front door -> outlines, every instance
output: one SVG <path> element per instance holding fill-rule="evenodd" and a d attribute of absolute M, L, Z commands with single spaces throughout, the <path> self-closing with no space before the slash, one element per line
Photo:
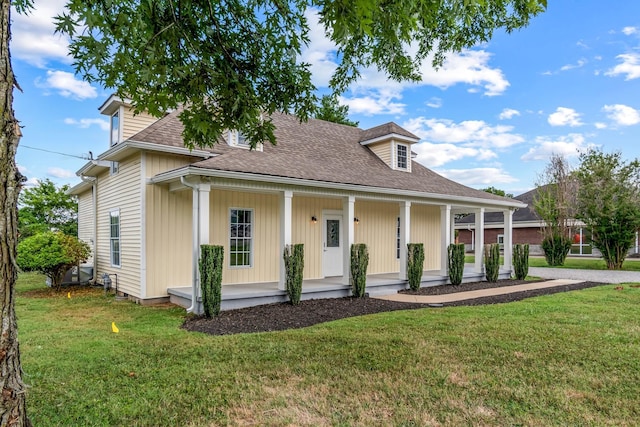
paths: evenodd
<path fill-rule="evenodd" d="M 343 276 L 343 237 L 342 216 L 335 214 L 325 214 L 323 217 L 323 273 L 324 277 L 339 276 Z"/>

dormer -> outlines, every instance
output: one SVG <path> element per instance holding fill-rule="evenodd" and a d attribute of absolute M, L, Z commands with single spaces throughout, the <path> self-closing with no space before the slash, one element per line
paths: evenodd
<path fill-rule="evenodd" d="M 110 133 L 109 142 L 111 147 L 129 138 L 158 120 L 158 119 L 145 112 L 134 114 L 134 110 L 129 99 L 123 99 L 114 94 L 109 97 L 99 108 L 100 113 L 110 117 Z"/>
<path fill-rule="evenodd" d="M 419 138 L 415 135 L 392 122 L 385 124 L 363 131 L 360 144 L 366 146 L 392 169 L 408 172 L 411 172 L 411 159 L 415 156 L 411 149 L 412 145 L 419 142 Z"/>
<path fill-rule="evenodd" d="M 248 140 L 243 133 L 237 130 L 230 130 L 226 132 L 225 138 L 229 146 L 243 148 L 248 150 L 251 149 L 250 144 Z M 256 151 L 263 152 L 263 143 L 259 143 L 254 149 Z"/>

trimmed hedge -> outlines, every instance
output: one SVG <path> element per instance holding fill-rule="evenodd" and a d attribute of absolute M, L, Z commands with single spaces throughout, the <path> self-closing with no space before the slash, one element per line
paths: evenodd
<path fill-rule="evenodd" d="M 415 291 L 419 289 L 421 284 L 421 280 L 423 272 L 425 255 L 424 250 L 424 245 L 421 243 L 410 243 L 406 246 L 408 247 L 407 266 L 407 272 L 410 289 Z"/>
<path fill-rule="evenodd" d="M 219 315 L 221 304 L 221 291 L 222 273 L 224 254 L 224 250 L 223 246 L 211 245 L 201 245 L 201 256 L 199 261 L 200 281 L 204 313 L 207 318 Z"/>
<path fill-rule="evenodd" d="M 500 260 L 500 251 L 499 244 L 495 243 L 493 244 L 485 245 L 484 250 L 484 256 L 485 274 L 487 281 L 493 283 L 497 282 L 499 274 Z"/>
<path fill-rule="evenodd" d="M 368 266 L 369 256 L 366 244 L 352 244 L 351 249 L 351 261 L 350 268 L 351 274 L 352 294 L 356 297 L 364 297 L 366 286 L 366 274 Z"/>
<path fill-rule="evenodd" d="M 448 248 L 448 268 L 449 278 L 451 285 L 457 286 L 461 284 L 463 278 L 465 258 L 465 244 L 450 244 Z"/>
<path fill-rule="evenodd" d="M 286 275 L 285 281 L 286 287 L 286 292 L 292 305 L 297 305 L 300 301 L 302 289 L 303 274 L 304 268 L 304 244 L 296 244 L 292 246 L 287 245 L 283 253 Z"/>
<path fill-rule="evenodd" d="M 562 266 L 567 256 L 572 244 L 571 239 L 560 235 L 546 237 L 542 242 L 542 248 L 544 252 L 545 258 L 549 266 Z"/>

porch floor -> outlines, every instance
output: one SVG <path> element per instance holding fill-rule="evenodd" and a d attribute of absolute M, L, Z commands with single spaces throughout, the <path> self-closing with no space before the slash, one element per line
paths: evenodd
<path fill-rule="evenodd" d="M 278 289 L 278 282 L 222 285 L 221 310 L 227 310 L 288 301 L 286 291 Z M 351 286 L 342 284 L 342 276 L 337 276 L 318 279 L 303 280 L 301 299 L 337 298 L 351 296 Z M 408 288 L 407 280 L 400 280 L 397 273 L 367 275 L 366 292 L 371 296 L 391 295 Z M 175 287 L 167 289 L 171 303 L 187 308 L 191 306 L 192 292 L 192 286 L 187 287 Z M 423 271 L 421 287 L 437 286 L 448 283 L 448 276 L 441 276 L 439 270 Z M 467 264 L 464 269 L 463 282 L 484 281 L 484 274 L 475 272 L 473 264 Z M 499 278 L 506 278 L 510 277 L 510 272 L 501 270 Z M 202 312 L 201 297 L 198 298 L 197 314 Z"/>

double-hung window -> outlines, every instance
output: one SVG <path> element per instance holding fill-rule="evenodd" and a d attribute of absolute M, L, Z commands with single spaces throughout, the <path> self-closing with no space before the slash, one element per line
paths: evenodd
<path fill-rule="evenodd" d="M 396 169 L 408 170 L 408 148 L 406 145 L 398 144 L 396 146 Z"/>
<path fill-rule="evenodd" d="M 253 232 L 252 228 L 253 224 L 253 211 L 249 209 L 238 209 L 232 208 L 230 211 L 230 246 L 229 250 L 230 266 L 235 267 L 248 267 L 252 266 Z"/>
<path fill-rule="evenodd" d="M 120 237 L 120 214 L 119 210 L 115 210 L 110 212 L 110 249 L 111 265 L 117 267 L 121 267 L 121 260 Z"/>
<path fill-rule="evenodd" d="M 111 138 L 110 145 L 113 146 L 119 143 L 120 141 L 120 119 L 119 112 L 115 112 L 111 117 L 111 121 L 110 125 L 111 131 Z"/>

